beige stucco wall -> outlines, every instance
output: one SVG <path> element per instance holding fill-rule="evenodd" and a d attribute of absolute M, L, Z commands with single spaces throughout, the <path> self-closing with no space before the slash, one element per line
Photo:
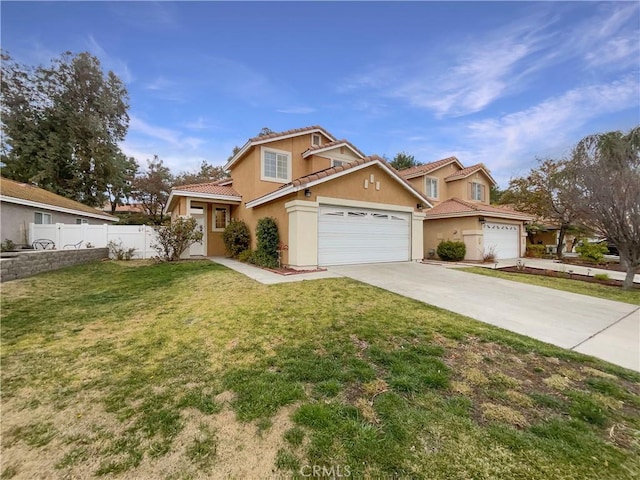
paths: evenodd
<path fill-rule="evenodd" d="M 482 250 L 482 245 L 478 243 L 478 235 L 481 240 L 481 226 L 479 221 L 479 217 L 466 217 L 443 219 L 426 220 L 424 223 L 424 256 L 428 257 L 430 250 L 436 251 L 438 244 L 442 241 L 464 241 L 467 245 L 467 259 L 474 260 L 478 257 L 476 249 L 470 247 L 475 245 Z M 465 241 L 465 236 L 468 237 Z"/>
<path fill-rule="evenodd" d="M 476 203 L 490 204 L 490 182 L 484 173 L 480 172 L 476 172 L 468 177 L 458 180 L 447 182 L 447 190 L 448 198 L 459 198 L 468 201 L 477 202 L 471 199 L 471 193 L 469 184 L 473 182 L 484 185 L 484 201 Z"/>

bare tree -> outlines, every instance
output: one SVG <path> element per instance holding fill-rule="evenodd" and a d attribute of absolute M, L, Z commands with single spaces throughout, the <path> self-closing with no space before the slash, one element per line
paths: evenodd
<path fill-rule="evenodd" d="M 640 266 L 640 125 L 625 133 L 618 131 L 587 136 L 574 149 L 569 167 L 576 188 L 574 192 L 574 206 L 582 224 L 596 231 L 605 237 L 619 249 L 621 262 L 626 268 L 626 277 L 622 288 L 628 289 L 632 288 L 634 275 Z"/>
<path fill-rule="evenodd" d="M 573 196 L 574 182 L 569 174 L 566 161 L 561 161 L 546 159 L 539 161 L 539 166 L 531 170 L 527 176 L 514 178 L 510 180 L 508 189 L 501 193 L 499 204 L 512 204 L 517 210 L 534 215 L 540 220 L 551 221 L 559 225 L 557 249 L 557 258 L 562 258 L 565 236 L 568 230 L 574 226 L 576 219 Z"/>

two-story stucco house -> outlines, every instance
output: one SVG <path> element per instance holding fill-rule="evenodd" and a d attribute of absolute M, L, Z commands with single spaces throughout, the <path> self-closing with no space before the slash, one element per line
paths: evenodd
<path fill-rule="evenodd" d="M 423 258 L 423 233 L 424 209 L 432 206 L 424 195 L 411 185 L 380 157 L 366 156 L 348 141 L 336 139 L 322 127 L 314 126 L 250 138 L 225 166 L 231 179 L 210 183 L 177 187 L 172 190 L 166 209 L 173 217 L 194 216 L 206 233 L 203 243 L 193 245 L 191 255 L 225 255 L 222 232 L 232 218 L 245 221 L 251 230 L 255 248 L 255 229 L 258 219 L 269 216 L 276 218 L 282 243 L 288 247 L 283 254 L 283 262 L 295 268 L 306 268 L 321 265 L 418 260 Z"/>
<path fill-rule="evenodd" d="M 492 206 L 489 201 L 490 188 L 496 184 L 489 171 L 482 163 L 465 168 L 456 157 L 451 157 L 403 170 L 399 172 L 411 185 L 425 195 L 434 207 L 425 212 L 424 233 L 424 253 L 427 258 L 433 256 L 439 243 L 444 240 L 464 241 L 466 248 L 466 260 L 482 260 L 485 253 L 493 252 L 498 259 L 508 259 L 523 256 L 525 252 L 527 234 L 523 224 L 534 219 L 530 216 L 507 208 Z"/>
<path fill-rule="evenodd" d="M 281 241 L 286 246 L 282 262 L 297 269 L 328 265 L 420 260 L 443 239 L 459 239 L 467 243 L 468 259 L 482 259 L 482 250 L 491 244 L 500 258 L 518 257 L 523 251 L 524 233 L 523 222 L 530 217 L 488 205 L 489 187 L 496 183 L 482 165 L 464 168 L 457 159 L 448 159 L 399 172 L 378 156 L 367 156 L 346 140 L 338 140 L 319 125 L 251 138 L 224 166 L 231 178 L 216 182 L 176 187 L 170 195 L 166 210 L 172 217 L 193 216 L 205 232 L 204 241 L 191 247 L 190 255 L 225 255 L 222 233 L 231 219 L 243 220 L 250 227 L 254 249 L 256 221 L 263 217 L 274 217 L 278 225 Z"/>

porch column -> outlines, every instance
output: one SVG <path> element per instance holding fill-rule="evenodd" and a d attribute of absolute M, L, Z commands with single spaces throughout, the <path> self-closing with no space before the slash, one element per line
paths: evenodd
<path fill-rule="evenodd" d="M 294 200 L 285 204 L 285 207 L 288 214 L 289 227 L 288 252 L 289 265 L 294 268 L 310 267 L 315 268 L 318 263 L 318 203 L 309 201 L 299 200 Z"/>
<path fill-rule="evenodd" d="M 424 227 L 425 213 L 412 211 L 411 226 L 411 260 L 421 261 L 424 257 L 424 252 L 423 235 Z"/>

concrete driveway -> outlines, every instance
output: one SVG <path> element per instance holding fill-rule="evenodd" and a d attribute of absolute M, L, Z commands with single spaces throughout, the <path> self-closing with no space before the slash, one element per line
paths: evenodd
<path fill-rule="evenodd" d="M 632 305 L 577 294 L 464 272 L 440 266 L 409 262 L 329 267 L 330 271 L 433 305 L 462 314 L 480 321 L 541 340 L 555 345 L 597 357 L 640 372 L 640 307 Z"/>

